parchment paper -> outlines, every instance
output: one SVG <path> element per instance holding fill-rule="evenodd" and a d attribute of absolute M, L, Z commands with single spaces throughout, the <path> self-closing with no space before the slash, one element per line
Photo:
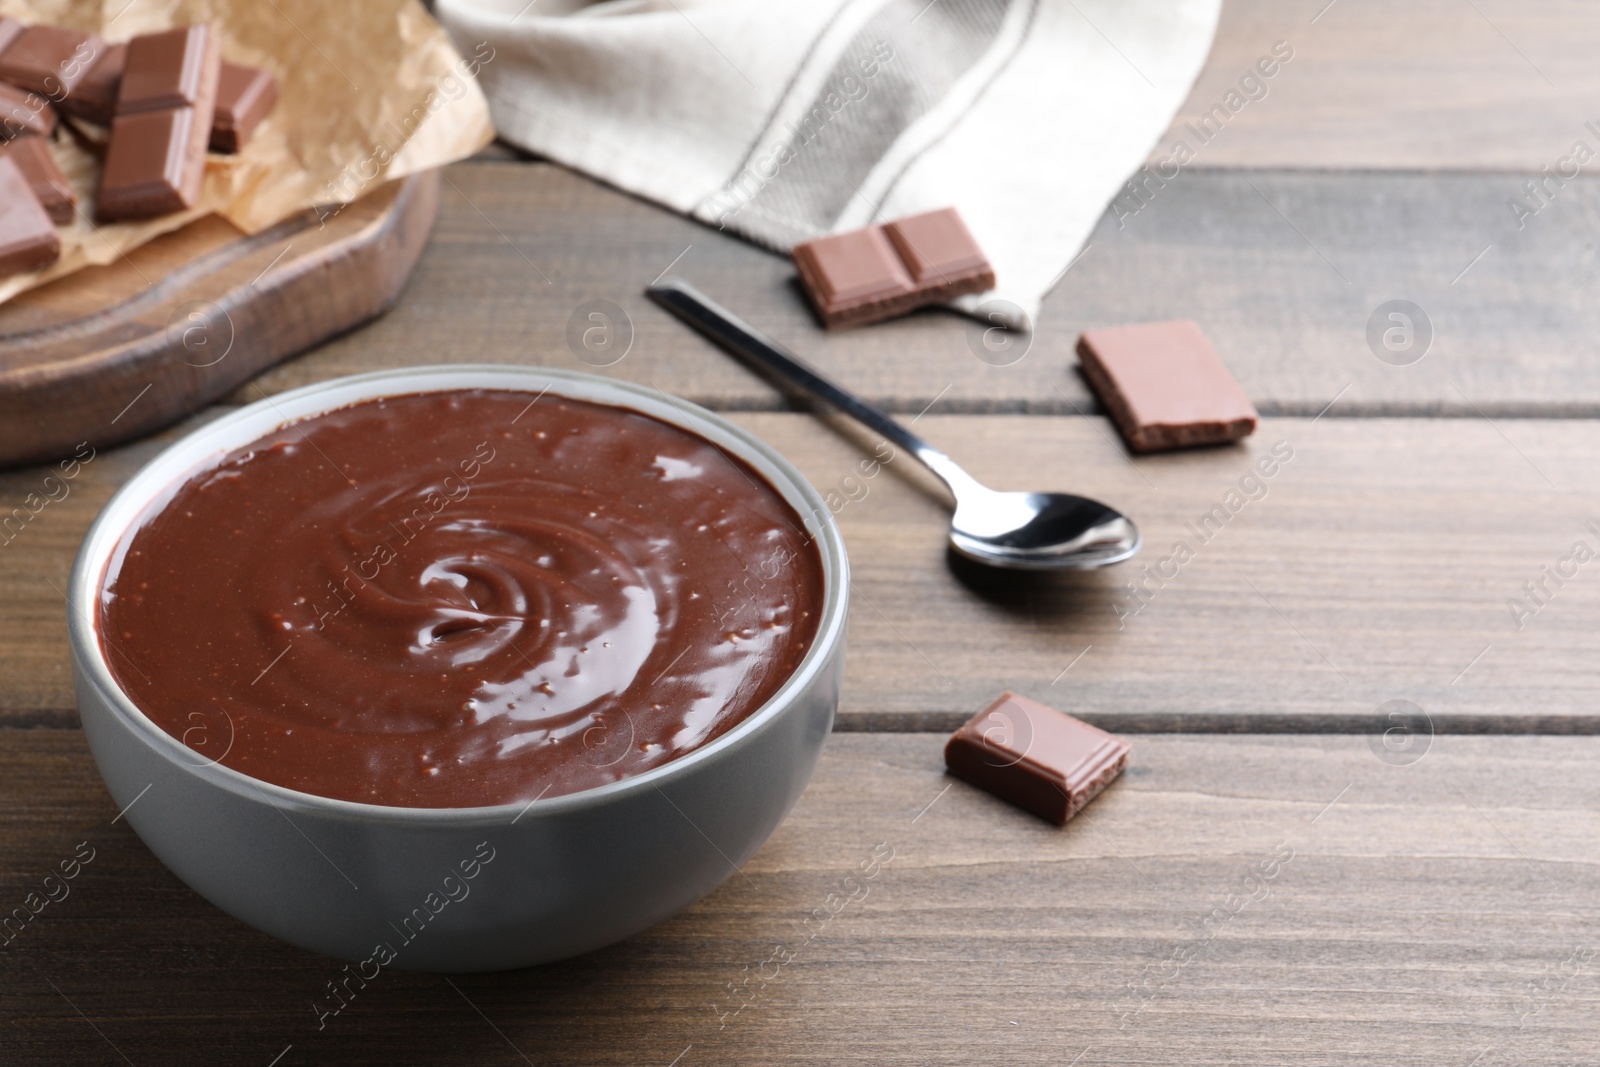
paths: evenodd
<path fill-rule="evenodd" d="M 305 208 L 352 202 L 385 182 L 469 156 L 495 136 L 486 103 L 474 77 L 495 55 L 486 43 L 462 56 L 417 0 L 101 0 L 0 0 L 0 13 L 26 22 L 59 24 L 96 32 L 112 43 L 179 25 L 209 20 L 220 28 L 227 60 L 273 70 L 280 82 L 281 100 L 238 156 L 209 155 L 202 198 L 194 210 L 144 221 L 101 225 L 92 222 L 99 163 L 92 146 L 76 141 L 63 126 L 50 147 L 79 198 L 79 212 L 72 224 L 61 228 L 62 258 L 50 268 L 0 281 L 0 303 L 25 290 L 91 265 L 109 263 L 153 238 L 207 214 L 219 214 L 248 234 L 258 232 Z"/>

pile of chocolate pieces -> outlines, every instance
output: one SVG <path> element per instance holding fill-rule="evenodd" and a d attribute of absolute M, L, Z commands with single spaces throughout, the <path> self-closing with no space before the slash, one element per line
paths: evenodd
<path fill-rule="evenodd" d="M 50 265 L 61 255 L 56 226 L 71 223 L 78 210 L 77 198 L 58 167 L 47 143 L 64 126 L 82 144 L 105 157 L 92 213 L 98 223 L 145 219 L 193 208 L 200 195 L 207 152 L 238 153 L 278 99 L 278 84 L 270 72 L 223 61 L 219 31 L 206 23 L 145 35 L 116 46 L 83 31 L 0 18 L 0 278 Z M 107 129 L 109 136 L 98 136 L 80 124 Z"/>

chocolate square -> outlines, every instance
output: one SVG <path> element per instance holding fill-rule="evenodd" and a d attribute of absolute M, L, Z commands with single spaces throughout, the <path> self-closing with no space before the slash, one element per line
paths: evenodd
<path fill-rule="evenodd" d="M 135 38 L 130 42 L 96 202 L 96 216 L 103 221 L 144 218 L 190 208 L 198 201 L 203 181 L 222 61 L 219 35 L 211 25 L 203 24 Z"/>
<path fill-rule="evenodd" d="M 0 157 L 12 160 L 23 174 L 35 196 L 56 225 L 67 225 L 75 216 L 76 197 L 57 164 L 45 139 L 37 136 L 25 136 L 0 145 Z"/>
<path fill-rule="evenodd" d="M 1132 747 L 1120 738 L 1009 690 L 953 733 L 944 751 L 948 769 L 956 776 L 1058 825 L 1063 825 L 1123 771 Z"/>
<path fill-rule="evenodd" d="M 223 62 L 210 141 L 210 150 L 222 153 L 236 153 L 250 140 L 256 128 L 276 104 L 279 94 L 278 82 L 273 74 L 265 70 Z"/>
<path fill-rule="evenodd" d="M 0 54 L 2 54 L 25 28 L 23 23 L 15 19 L 0 16 Z"/>
<path fill-rule="evenodd" d="M 1109 412 L 1131 450 L 1141 453 L 1234 441 L 1255 431 L 1258 415 L 1251 402 L 1224 365 L 1196 323 L 1182 320 L 1087 330 L 1077 344 L 1084 375 Z"/>
<path fill-rule="evenodd" d="M 0 138 L 11 138 L 30 134 L 48 137 L 55 130 L 58 119 L 56 110 L 40 95 L 0 82 Z"/>
<path fill-rule="evenodd" d="M 88 74 L 59 106 L 64 113 L 101 125 L 111 125 L 127 55 L 127 44 L 116 44 L 106 48 Z"/>
<path fill-rule="evenodd" d="M 994 286 L 995 279 L 993 269 L 959 214 L 951 207 L 887 222 L 883 228 L 918 287 L 932 289 L 960 286 L 962 292 L 986 290 Z"/>
<path fill-rule="evenodd" d="M 808 293 L 826 327 L 832 328 L 881 321 L 923 306 L 945 302 L 953 297 L 994 288 L 994 271 L 954 208 L 948 208 L 795 245 L 792 255 Z"/>
<path fill-rule="evenodd" d="M 115 111 L 119 115 L 148 111 L 198 106 L 206 97 L 214 95 L 221 65 L 220 44 L 214 30 L 205 23 L 137 37 L 129 41 Z"/>
<path fill-rule="evenodd" d="M 204 170 L 204 140 L 199 140 L 200 152 L 197 162 L 193 151 L 197 118 L 196 108 L 180 108 L 119 115 L 114 120 L 96 203 L 96 217 L 105 222 L 148 217 L 184 210 L 197 201 Z M 203 135 L 209 137 L 209 123 Z"/>
<path fill-rule="evenodd" d="M 0 155 L 0 279 L 53 264 L 60 256 L 60 239 L 50 218 L 35 196 L 20 168 L 9 158 Z"/>
<path fill-rule="evenodd" d="M 27 26 L 0 55 L 0 79 L 25 90 L 41 94 L 52 102 L 61 102 L 86 78 L 107 46 L 98 36 L 57 26 Z"/>
<path fill-rule="evenodd" d="M 878 228 L 869 228 L 822 238 L 797 246 L 793 251 L 794 260 L 803 280 L 829 325 L 865 321 L 876 310 L 914 295 L 916 288 L 890 242 Z"/>

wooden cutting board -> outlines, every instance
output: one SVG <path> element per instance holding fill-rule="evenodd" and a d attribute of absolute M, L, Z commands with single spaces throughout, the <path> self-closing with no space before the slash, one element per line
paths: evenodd
<path fill-rule="evenodd" d="M 216 217 L 205 218 L 145 245 L 113 264 L 83 270 L 20 295 L 0 307 L 0 467 L 60 459 L 84 441 L 98 449 L 150 432 L 197 410 L 266 368 L 377 315 L 394 302 L 423 249 L 437 213 L 440 178 L 432 171 L 390 183 L 325 219 L 310 209 L 252 237 Z"/>

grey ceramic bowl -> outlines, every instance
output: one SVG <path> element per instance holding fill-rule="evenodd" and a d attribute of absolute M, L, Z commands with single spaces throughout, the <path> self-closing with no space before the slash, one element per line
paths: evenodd
<path fill-rule="evenodd" d="M 80 714 L 94 758 L 115 802 L 145 843 L 177 876 L 221 909 L 285 941 L 349 961 L 366 977 L 381 967 L 436 971 L 485 971 L 529 965 L 579 954 L 625 938 L 680 911 L 730 876 L 774 831 L 806 786 L 832 725 L 839 697 L 848 599 L 847 561 L 841 536 L 824 501 L 792 465 L 753 435 L 709 412 L 648 388 L 585 374 L 534 368 L 451 366 L 370 374 L 318 384 L 260 402 L 200 428 L 160 454 L 110 500 L 85 537 L 71 577 L 69 625 Z M 262 782 L 205 759 L 158 727 L 138 709 L 111 676 L 94 631 L 95 606 L 109 556 L 139 514 L 205 462 L 294 420 L 375 397 L 456 388 L 541 391 L 633 409 L 697 433 L 758 469 L 806 521 L 821 551 L 826 591 L 818 638 L 798 669 L 765 705 L 714 742 L 646 773 L 591 790 L 533 803 L 463 809 L 396 808 L 333 800 Z"/>

